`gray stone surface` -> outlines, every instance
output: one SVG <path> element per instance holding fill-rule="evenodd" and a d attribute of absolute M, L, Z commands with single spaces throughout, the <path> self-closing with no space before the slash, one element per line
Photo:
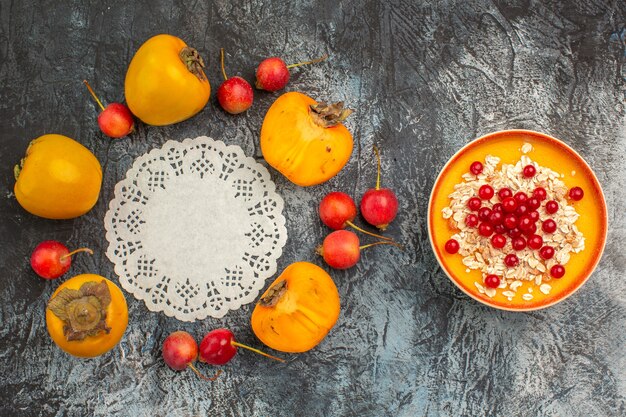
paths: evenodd
<path fill-rule="evenodd" d="M 625 233 L 626 71 L 621 67 L 626 61 L 626 4 L 621 1 L 442 1 L 428 2 L 322 1 L 69 1 L 0 0 L 0 155 L 1 161 L 0 248 L 0 416 L 480 416 L 626 416 L 626 332 Z M 86 77 L 106 101 L 123 101 L 123 79 L 129 59 L 144 40 L 160 31 L 179 35 L 209 60 L 207 72 L 215 92 L 220 81 L 218 48 L 227 48 L 229 72 L 252 80 L 256 65 L 264 56 L 279 55 L 292 63 L 329 52 L 331 58 L 321 65 L 295 70 L 287 90 L 299 90 L 319 99 L 344 100 L 357 111 L 347 123 L 358 144 L 348 165 L 335 179 L 315 188 L 298 188 L 272 170 L 279 192 L 284 196 L 290 237 L 279 268 L 298 260 L 318 261 L 312 251 L 328 232 L 317 219 L 316 206 L 326 191 L 345 190 L 358 197 L 375 181 L 375 166 L 370 150 L 373 142 L 383 149 L 384 184 L 398 192 L 402 210 L 388 233 L 406 245 L 404 252 L 382 246 L 365 252 L 358 266 L 346 272 L 331 271 L 342 297 L 342 314 L 330 336 L 317 348 L 282 365 L 243 351 L 225 369 L 225 374 L 212 385 L 166 368 L 160 357 L 160 346 L 167 333 L 182 328 L 198 336 L 217 326 L 231 327 L 240 341 L 258 346 L 249 326 L 250 305 L 219 319 L 190 324 L 150 312 L 129 294 L 130 326 L 119 348 L 94 360 L 75 360 L 57 349 L 46 334 L 44 305 L 59 282 L 43 282 L 32 273 L 28 262 L 31 250 L 40 240 L 53 239 L 96 249 L 96 255 L 77 257 L 71 273 L 93 272 L 117 279 L 105 254 L 103 219 L 114 186 L 137 156 L 172 139 L 209 135 L 239 146 L 262 161 L 257 139 L 263 115 L 278 94 L 256 92 L 254 107 L 238 118 L 219 111 L 214 96 L 204 112 L 181 124 L 160 128 L 141 125 L 131 138 L 112 142 L 97 131 L 95 106 L 80 82 Z M 589 282 L 569 300 L 546 310 L 516 314 L 491 309 L 468 298 L 455 288 L 436 264 L 426 234 L 426 201 L 438 170 L 458 148 L 479 135 L 504 128 L 530 128 L 557 136 L 579 151 L 594 168 L 604 188 L 609 208 L 609 235 L 605 255 Z M 22 210 L 12 195 L 12 165 L 20 159 L 30 140 L 50 131 L 76 138 L 94 151 L 104 167 L 104 184 L 98 205 L 87 215 L 67 222 L 38 219 Z"/>

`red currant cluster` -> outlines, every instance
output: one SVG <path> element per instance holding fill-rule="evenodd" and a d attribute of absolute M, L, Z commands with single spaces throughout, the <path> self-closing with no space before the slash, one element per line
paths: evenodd
<path fill-rule="evenodd" d="M 499 202 L 490 206 L 490 201 L 496 192 L 491 185 L 485 184 L 479 188 L 477 197 L 472 197 L 467 201 L 467 206 L 472 213 L 468 214 L 464 221 L 469 228 L 477 228 L 478 234 L 484 237 L 490 237 L 491 244 L 494 248 L 503 249 L 506 245 L 509 237 L 513 251 L 521 251 L 527 247 L 538 252 L 540 257 L 545 260 L 551 259 L 555 254 L 555 250 L 552 246 L 544 245 L 542 236 L 537 233 L 539 226 L 544 234 L 553 234 L 557 229 L 556 220 L 549 218 L 541 221 L 538 209 L 547 198 L 547 193 L 544 187 L 536 187 L 530 196 L 521 191 L 514 194 L 510 188 L 505 187 L 498 190 L 497 194 Z M 519 264 L 519 257 L 514 253 L 509 253 L 504 257 L 504 264 L 511 269 Z M 484 282 L 487 287 L 496 288 L 500 285 L 500 278 L 496 275 L 487 275 Z M 459 249 L 459 243 L 454 239 L 449 239 L 445 245 L 445 250 L 452 254 L 457 253 Z M 550 270 L 550 275 L 554 278 L 564 277 L 565 269 L 562 265 L 556 264 Z M 544 207 L 548 214 L 555 214 L 559 208 L 559 204 L 553 200 L 546 201 Z M 579 187 L 573 187 L 569 192 L 570 199 L 577 201 L 583 198 L 583 190 Z M 521 172 L 525 178 L 531 178 L 537 173 L 534 165 L 526 165 Z M 476 160 L 470 167 L 470 172 L 475 175 L 479 175 L 483 169 L 483 164 Z"/>

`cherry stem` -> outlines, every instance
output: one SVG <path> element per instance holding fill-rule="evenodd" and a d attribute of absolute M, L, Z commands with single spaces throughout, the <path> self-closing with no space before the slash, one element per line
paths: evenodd
<path fill-rule="evenodd" d="M 228 78 L 225 71 L 224 58 L 224 49 L 222 48 L 220 48 L 220 54 L 221 70 L 225 81 L 229 79 Z"/>
<path fill-rule="evenodd" d="M 367 231 L 361 228 L 350 221 L 346 221 L 346 224 L 356 230 L 368 235 L 389 241 L 393 241 L 393 239 L 389 237 L 387 237 L 377 234 Z"/>
<path fill-rule="evenodd" d="M 400 248 L 401 249 L 403 249 L 403 246 L 400 244 L 396 242 L 384 241 L 380 241 L 382 242 L 376 242 L 369 244 L 361 246 L 358 248 L 361 250 L 374 246 L 387 244 L 389 245 L 393 245 Z"/>
<path fill-rule="evenodd" d="M 105 109 L 105 108 L 102 103 L 97 96 L 87 81 L 88 80 L 83 80 L 83 82 L 86 86 L 88 90 L 97 103 L 103 112 Z"/>
<path fill-rule="evenodd" d="M 90 254 L 91 255 L 93 255 L 93 251 L 91 249 L 87 248 L 80 248 L 71 252 L 60 257 L 60 260 L 64 260 L 65 258 L 70 257 L 75 254 L 81 252 L 86 252 Z"/>
<path fill-rule="evenodd" d="M 373 149 L 375 154 L 377 158 L 377 177 L 376 188 L 374 189 L 379 190 L 380 188 L 380 179 L 381 163 L 379 151 L 375 144 L 374 146 L 373 144 Z"/>
<path fill-rule="evenodd" d="M 222 372 L 222 370 L 218 370 L 214 376 L 212 377 L 208 377 L 202 374 L 193 364 L 189 363 L 187 365 L 197 376 L 206 381 L 215 381 L 219 376 Z"/>
<path fill-rule="evenodd" d="M 268 354 L 259 350 L 243 344 L 239 343 L 235 341 L 231 341 L 231 345 L 238 347 L 240 347 L 251 351 L 261 355 L 278 361 L 283 363 L 285 362 L 284 360 L 274 356 Z"/>
<path fill-rule="evenodd" d="M 328 54 L 324 54 L 324 55 L 316 59 L 309 61 L 291 64 L 286 66 L 288 69 L 305 65 L 313 64 L 321 62 L 327 59 L 328 58 Z"/>

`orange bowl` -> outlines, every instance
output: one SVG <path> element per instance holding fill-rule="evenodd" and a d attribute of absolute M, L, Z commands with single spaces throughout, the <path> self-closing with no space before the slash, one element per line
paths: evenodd
<path fill-rule="evenodd" d="M 603 193 L 598 180 L 589 166 L 578 153 L 561 141 L 545 134 L 527 130 L 505 130 L 485 135 L 471 142 L 458 151 L 446 164 L 435 181 L 430 197 L 428 211 L 428 229 L 430 241 L 437 260 L 452 282 L 468 295 L 478 301 L 495 308 L 513 311 L 527 311 L 541 309 L 555 304 L 567 298 L 582 286 L 593 272 L 601 257 L 605 246 L 607 231 L 607 209 Z M 492 298 L 478 292 L 474 282 L 482 283 L 482 273 L 478 270 L 469 270 L 462 262 L 462 256 L 458 254 L 450 255 L 444 249 L 445 242 L 456 232 L 442 216 L 442 209 L 450 203 L 449 194 L 453 193 L 454 185 L 463 181 L 461 176 L 469 171 L 470 164 L 477 159 L 483 163 L 486 155 L 498 156 L 502 163 L 512 164 L 517 162 L 522 155 L 521 148 L 526 141 L 534 147 L 527 155 L 540 165 L 562 174 L 562 180 L 568 188 L 579 186 L 584 189 L 584 199 L 571 203 L 580 216 L 575 224 L 585 237 L 585 249 L 578 253 L 572 253 L 569 261 L 566 265 L 566 275 L 560 279 L 551 279 L 548 284 L 552 287 L 549 294 L 543 294 L 533 282 L 524 281 L 512 301 L 499 292 Z M 527 301 L 516 295 L 525 293 L 529 287 L 533 287 L 533 300 Z"/>

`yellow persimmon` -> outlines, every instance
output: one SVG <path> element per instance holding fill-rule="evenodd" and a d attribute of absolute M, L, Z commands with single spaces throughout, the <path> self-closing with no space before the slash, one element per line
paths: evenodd
<path fill-rule="evenodd" d="M 98 356 L 112 349 L 121 339 L 127 327 L 128 321 L 128 311 L 125 298 L 119 287 L 109 280 L 101 276 L 93 274 L 83 274 L 74 277 L 63 283 L 53 294 L 46 309 L 46 320 L 48 332 L 53 340 L 61 349 L 70 354 L 79 357 L 93 357 Z"/>
<path fill-rule="evenodd" d="M 132 59 L 127 71 L 125 82 L 125 95 L 128 106 L 134 115 L 147 124 L 161 126 L 180 122 L 197 114 L 206 104 L 209 98 L 211 88 L 207 78 L 203 71 L 204 62 L 196 50 L 177 37 L 165 34 L 160 34 L 149 39 L 141 46 Z"/>
<path fill-rule="evenodd" d="M 98 199 L 102 181 L 102 172 L 100 164 L 96 157 L 85 147 L 79 143 L 65 136 L 56 134 L 46 134 L 32 141 L 27 149 L 26 154 L 19 165 L 15 167 L 15 176 L 16 180 L 14 191 L 17 201 L 27 211 L 38 216 L 51 219 L 70 219 L 86 213 L 94 206 Z"/>
<path fill-rule="evenodd" d="M 353 147 L 352 135 L 341 122 L 353 111 L 343 108 L 343 103 L 330 104 L 320 103 L 301 93 L 290 92 L 282 95 L 272 104 L 265 117 L 262 125 L 260 142 L 263 156 L 269 164 L 297 185 L 308 186 L 319 184 L 335 176 L 349 160 Z"/>
<path fill-rule="evenodd" d="M 262 296 L 254 309 L 251 319 L 251 326 L 256 336 L 265 344 L 273 349 L 285 352 L 304 352 L 310 350 L 321 342 L 335 324 L 339 316 L 340 310 L 340 301 L 338 292 L 333 280 L 323 269 L 311 263 L 305 262 L 296 262 L 287 267 Z"/>

